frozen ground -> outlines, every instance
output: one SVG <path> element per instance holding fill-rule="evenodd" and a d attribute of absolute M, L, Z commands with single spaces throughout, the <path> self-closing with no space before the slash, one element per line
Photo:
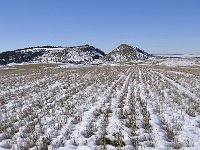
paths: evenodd
<path fill-rule="evenodd" d="M 200 58 L 200 54 L 158 54 L 155 56 L 168 57 L 174 58 L 172 57 L 181 58 L 194 58 L 194 57 L 198 58 L 196 57 Z"/>
<path fill-rule="evenodd" d="M 34 150 L 38 149 L 43 150 L 49 149 L 52 150 L 81 150 L 108 149 L 112 150 L 119 149 L 127 150 L 144 149 L 168 150 L 173 149 L 195 150 L 199 149 L 200 140 L 200 67 L 196 66 L 190 66 L 178 67 L 158 65 L 154 65 L 148 63 L 131 66 L 113 66 L 105 65 L 99 66 L 75 67 L 66 65 L 62 66 L 54 64 L 40 64 L 0 66 L 0 150 L 11 149 L 17 150 L 28 149 Z"/>
<path fill-rule="evenodd" d="M 153 64 L 164 66 L 174 67 L 179 66 L 200 66 L 200 55 L 184 54 L 180 55 L 182 54 L 179 54 L 175 55 L 155 55 L 161 58 L 159 58 L 150 60 L 151 61 L 146 61 L 149 62 L 151 65 L 153 61 L 154 62 Z"/>
<path fill-rule="evenodd" d="M 171 67 L 180 66 L 200 66 L 200 58 L 186 58 L 188 59 L 184 58 L 168 58 L 166 59 L 165 59 L 157 64 L 157 65 L 168 66 L 173 66 Z"/>

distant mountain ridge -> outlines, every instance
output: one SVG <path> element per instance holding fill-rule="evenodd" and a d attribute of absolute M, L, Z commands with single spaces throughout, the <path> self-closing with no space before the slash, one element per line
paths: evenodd
<path fill-rule="evenodd" d="M 103 51 L 87 44 L 85 45 L 68 47 L 56 46 L 42 46 L 32 47 L 14 50 L 15 51 L 8 51 L 0 53 L 0 65 L 5 65 L 11 63 L 35 62 L 37 63 L 41 62 L 42 63 L 63 63 L 84 64 L 93 63 L 95 64 L 102 63 L 106 61 L 113 62 L 126 62 L 139 60 L 143 60 L 147 59 L 152 56 L 152 55 L 136 47 L 133 47 L 126 44 L 122 44 L 115 49 L 113 51 L 106 55 Z"/>

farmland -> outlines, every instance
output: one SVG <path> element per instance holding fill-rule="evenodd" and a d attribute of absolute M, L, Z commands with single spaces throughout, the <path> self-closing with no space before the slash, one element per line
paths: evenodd
<path fill-rule="evenodd" d="M 0 74 L 0 149 L 6 149 L 23 150 L 27 149 L 36 150 L 54 149 L 63 150 L 67 149 L 71 150 L 76 149 L 82 150 L 93 149 L 101 150 L 106 149 L 123 149 L 127 150 L 142 149 L 192 149 L 196 150 L 200 144 L 200 66 L 179 67 L 144 65 L 120 65 L 112 66 L 106 65 L 79 67 L 62 68 L 55 64 L 27 64 L 13 66 L 6 68 L 1 67 Z"/>

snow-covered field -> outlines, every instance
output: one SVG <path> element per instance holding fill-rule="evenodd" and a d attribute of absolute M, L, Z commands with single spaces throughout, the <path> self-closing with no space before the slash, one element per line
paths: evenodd
<path fill-rule="evenodd" d="M 195 150 L 199 149 L 200 141 L 200 66 L 172 67 L 147 65 L 121 66 L 111 66 L 107 65 L 97 66 L 79 67 L 67 66 L 61 67 L 55 64 L 27 64 L 25 65 L 4 66 L 0 68 L 0 149 L 6 149 L 23 150 L 27 149 L 36 150 L 36 149 L 43 150 L 51 149 L 60 150 L 98 150 L 109 149 L 113 150 L 118 149 L 130 150 L 139 149 L 152 149 L 167 150 L 174 149 Z"/>
<path fill-rule="evenodd" d="M 195 57 L 198 58 L 196 57 L 200 58 L 200 54 L 156 54 L 156 56 L 165 57 L 172 58 L 176 57 L 177 58 L 193 58 Z"/>
<path fill-rule="evenodd" d="M 173 66 L 171 67 L 180 66 L 200 66 L 200 58 L 186 58 L 188 59 L 184 58 L 166 58 L 168 59 L 163 59 L 163 61 L 159 62 L 158 65 L 167 66 Z"/>

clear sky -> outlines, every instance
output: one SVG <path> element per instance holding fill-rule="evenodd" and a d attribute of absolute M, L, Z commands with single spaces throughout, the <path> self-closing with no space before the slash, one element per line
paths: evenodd
<path fill-rule="evenodd" d="M 120 44 L 125 43 L 138 47 L 151 53 L 155 53 L 159 54 L 164 53 L 200 53 L 200 0 L 0 0 L 0 51 L 11 50 L 33 46 L 51 45 L 58 46 L 72 46 L 76 45 L 89 44 L 101 49 L 108 53 Z"/>

